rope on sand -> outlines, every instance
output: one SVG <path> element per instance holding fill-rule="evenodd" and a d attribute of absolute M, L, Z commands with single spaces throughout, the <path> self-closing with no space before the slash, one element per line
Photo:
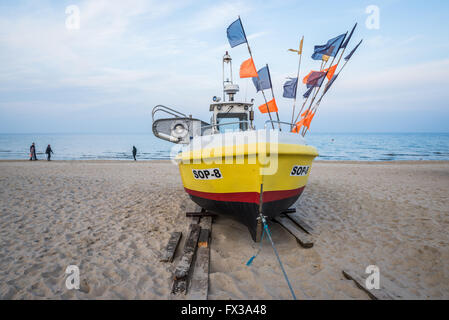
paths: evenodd
<path fill-rule="evenodd" d="M 291 293 L 294 300 L 297 300 L 295 293 L 292 287 L 287 275 L 280 258 L 273 241 L 271 237 L 271 233 L 268 227 L 265 217 L 261 214 L 260 218 L 264 226 L 264 230 L 263 231 L 259 248 L 256 254 L 250 258 L 246 264 L 249 267 L 260 252 L 262 248 L 264 234 L 266 233 L 268 238 L 270 241 L 273 249 L 275 253 L 280 266 Z"/>

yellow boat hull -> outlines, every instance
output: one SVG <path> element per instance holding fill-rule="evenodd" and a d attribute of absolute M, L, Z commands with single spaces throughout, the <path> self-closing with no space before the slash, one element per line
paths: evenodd
<path fill-rule="evenodd" d="M 191 151 L 185 151 L 179 154 L 177 159 L 182 180 L 185 190 L 190 196 L 193 201 L 203 208 L 209 211 L 231 216 L 245 224 L 248 228 L 253 239 L 256 240 L 257 218 L 259 214 L 260 191 L 263 184 L 262 209 L 264 215 L 272 218 L 280 214 L 296 202 L 306 186 L 311 169 L 313 159 L 318 155 L 316 149 L 310 146 L 294 144 L 271 143 L 259 143 L 228 147 L 208 148 Z"/>

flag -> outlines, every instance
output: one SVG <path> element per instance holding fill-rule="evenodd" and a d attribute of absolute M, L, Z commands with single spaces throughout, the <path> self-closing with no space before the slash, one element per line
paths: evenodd
<path fill-rule="evenodd" d="M 304 120 L 305 119 L 301 119 L 300 121 L 296 123 L 295 127 L 293 128 L 291 132 L 295 133 L 299 133 L 302 126 L 303 126 Z"/>
<path fill-rule="evenodd" d="M 308 89 L 312 87 L 320 87 L 325 78 L 326 72 L 321 71 L 319 72 L 315 71 L 311 71 L 303 80 L 303 81 L 306 85 Z"/>
<path fill-rule="evenodd" d="M 337 75 L 333 76 L 331 80 L 327 83 L 325 90 L 323 94 L 323 96 L 325 95 L 332 85 L 337 78 L 338 77 L 338 73 Z"/>
<path fill-rule="evenodd" d="M 314 88 L 315 87 L 310 87 L 303 96 L 304 98 L 308 98 L 312 92 Z"/>
<path fill-rule="evenodd" d="M 303 125 L 309 129 L 310 129 L 310 125 L 313 118 L 315 114 L 316 113 L 309 112 L 305 118 L 304 119 Z"/>
<path fill-rule="evenodd" d="M 347 34 L 342 34 L 330 40 L 324 45 L 314 46 L 314 52 L 312 56 L 312 59 L 317 60 L 322 60 L 324 54 L 325 55 L 335 57 L 346 35 Z"/>
<path fill-rule="evenodd" d="M 311 109 L 308 109 L 304 111 L 301 115 L 301 117 L 305 117 L 306 115 L 311 113 L 310 110 Z"/>
<path fill-rule="evenodd" d="M 349 35 L 348 39 L 347 37 L 346 39 L 342 45 L 341 48 L 346 48 L 355 30 L 357 26 L 357 23 L 355 23 L 355 24 Z"/>
<path fill-rule="evenodd" d="M 327 72 L 327 77 L 329 81 L 331 80 L 338 66 L 338 64 L 335 65 L 329 68 L 324 69 L 324 70 L 322 71 Z"/>
<path fill-rule="evenodd" d="M 297 54 L 300 55 L 302 54 L 303 46 L 303 42 L 304 38 L 303 36 L 300 42 L 299 50 L 292 49 L 288 49 L 288 51 L 299 53 Z"/>
<path fill-rule="evenodd" d="M 345 57 L 345 60 L 348 61 L 349 61 L 349 60 L 358 48 L 362 42 L 364 40 L 362 39 L 357 45 L 349 54 L 349 55 Z"/>
<path fill-rule="evenodd" d="M 323 55 L 322 57 L 322 61 L 328 62 L 327 61 L 329 60 L 329 56 L 327 55 Z"/>
<path fill-rule="evenodd" d="M 272 87 L 271 86 L 268 67 L 266 66 L 257 71 L 258 77 L 253 77 L 252 80 L 255 87 L 257 91 L 258 92 L 262 90 L 270 89 Z"/>
<path fill-rule="evenodd" d="M 278 110 L 275 99 L 273 97 L 273 99 L 268 102 L 268 103 L 264 104 L 263 104 L 258 107 L 261 113 L 276 112 L 278 112 Z M 267 104 L 268 104 L 268 111 L 267 108 Z"/>
<path fill-rule="evenodd" d="M 296 78 L 289 78 L 285 83 L 283 86 L 284 91 L 283 92 L 283 96 L 284 98 L 288 98 L 295 99 L 297 90 L 298 78 L 294 77 Z"/>
<path fill-rule="evenodd" d="M 231 47 L 234 47 L 247 42 L 246 36 L 241 22 L 240 18 L 239 18 L 230 25 L 227 29 L 227 37 Z"/>
<path fill-rule="evenodd" d="M 313 71 L 313 70 L 308 73 L 310 74 L 308 74 L 304 77 L 303 82 L 305 84 L 307 83 L 308 79 L 312 73 L 317 72 L 319 71 Z"/>
<path fill-rule="evenodd" d="M 249 78 L 258 77 L 257 71 L 252 58 L 249 58 L 249 59 L 243 62 L 240 67 L 240 78 Z"/>

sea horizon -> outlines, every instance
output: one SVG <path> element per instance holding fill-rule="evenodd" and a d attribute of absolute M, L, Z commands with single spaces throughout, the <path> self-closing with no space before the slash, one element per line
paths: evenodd
<path fill-rule="evenodd" d="M 132 148 L 134 144 L 137 149 L 137 158 L 141 160 L 168 160 L 174 144 L 155 138 L 151 132 L 146 133 L 11 133 L 0 133 L 0 160 L 23 160 L 29 159 L 29 146 L 35 141 L 38 159 L 46 159 L 45 150 L 49 143 L 54 151 L 52 160 L 132 160 Z M 341 132 L 327 133 L 311 133 L 306 139 L 308 145 L 316 146 L 319 153 L 317 160 L 368 161 L 449 160 L 449 133 L 425 133 L 401 132 L 385 133 L 381 132 L 369 133 L 345 133 Z"/>

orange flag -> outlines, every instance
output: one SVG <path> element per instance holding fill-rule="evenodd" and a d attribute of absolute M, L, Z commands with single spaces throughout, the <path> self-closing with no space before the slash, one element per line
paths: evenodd
<path fill-rule="evenodd" d="M 275 99 L 273 97 L 273 99 L 266 104 L 261 105 L 258 107 L 261 113 L 265 113 L 272 112 L 278 112 L 278 110 Z M 267 109 L 267 105 L 268 103 L 268 110 Z"/>
<path fill-rule="evenodd" d="M 302 115 L 301 114 L 302 118 L 299 122 L 297 122 L 295 127 L 293 128 L 291 132 L 295 133 L 299 133 L 302 126 L 306 127 L 309 129 L 310 129 L 310 125 L 315 113 L 310 112 L 310 110 L 306 117 L 305 115 L 307 111 L 307 110 Z"/>
<path fill-rule="evenodd" d="M 240 67 L 240 78 L 249 78 L 258 77 L 257 71 L 252 58 L 250 58 L 242 63 Z"/>
<path fill-rule="evenodd" d="M 301 116 L 302 117 L 303 117 L 307 114 L 310 114 L 312 112 L 308 109 L 302 113 Z"/>
<path fill-rule="evenodd" d="M 310 125 L 313 118 L 315 114 L 316 113 L 309 112 L 309 113 L 304 119 L 304 126 L 308 128 L 309 129 L 310 129 Z"/>
<path fill-rule="evenodd" d="M 327 73 L 327 77 L 329 81 L 331 80 L 338 66 L 338 64 L 335 65 L 329 68 L 322 70 L 325 72 L 330 71 Z"/>
<path fill-rule="evenodd" d="M 291 132 L 295 133 L 299 133 L 301 128 L 302 127 L 304 122 L 304 118 L 302 119 L 298 122 L 296 124 L 294 128 L 293 128 Z"/>

